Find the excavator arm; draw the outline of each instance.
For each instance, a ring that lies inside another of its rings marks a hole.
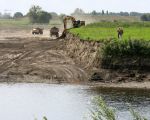
[[[85,21],[79,21],[81,20],[76,21],[76,19],[74,17],[70,16],[65,16],[63,20],[64,26],[64,30],[62,34],[59,38],[64,38],[66,36],[67,30],[67,21],[70,20],[72,21],[73,28],[80,27],[81,26],[85,26]]]
[[[74,17],[70,16],[66,16],[63,20],[64,26],[64,30],[68,29],[67,28],[67,21],[70,20],[72,21],[73,28],[76,21]]]

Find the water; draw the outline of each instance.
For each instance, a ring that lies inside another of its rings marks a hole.
[[[42,120],[42,117],[45,116],[50,120],[84,120],[85,116],[87,116],[88,111],[90,108],[90,102],[92,97],[97,95],[101,95],[106,101],[109,105],[115,108],[116,108],[116,112],[119,120],[130,120],[131,117],[128,111],[128,109],[127,104],[131,104],[133,108],[140,112],[140,113],[148,118],[150,118],[150,96],[148,93],[142,92],[142,94],[133,92],[121,92],[109,90],[108,91],[102,90],[95,90],[89,89],[91,88],[87,86],[75,85],[60,85],[38,84],[1,84],[0,87],[0,120],[34,120],[36,117],[38,120]]]

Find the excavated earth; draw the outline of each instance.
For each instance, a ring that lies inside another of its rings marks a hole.
[[[0,82],[34,82],[55,83],[65,83],[63,82],[77,83],[81,81],[84,82],[85,79],[86,81],[86,72],[75,64],[73,60],[69,57],[67,55],[65,51],[66,47],[66,42],[63,40],[50,39],[48,35],[40,35],[32,36],[28,30],[28,32],[17,30],[19,31],[12,32],[9,30],[7,31],[1,30],[0,43]]]

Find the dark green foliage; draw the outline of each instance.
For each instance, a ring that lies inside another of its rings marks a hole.
[[[38,16],[37,23],[49,23],[50,18],[51,20],[51,16],[48,12],[42,11],[38,13]]]
[[[141,20],[144,21],[150,21],[150,14],[145,14],[141,16]]]
[[[52,18],[50,13],[46,12],[41,9],[41,7],[37,6],[32,6],[29,11],[28,15],[30,19],[30,22],[33,23],[49,23],[49,20]]]
[[[106,14],[105,13],[103,9],[102,11],[102,15]]]
[[[13,17],[15,18],[19,18],[23,17],[23,14],[20,12],[16,12]]]
[[[137,58],[136,57],[138,58],[140,57],[143,58],[141,57],[146,58],[150,58],[150,41],[142,40],[114,40],[110,42],[105,44],[102,48],[103,53],[103,57],[108,58],[106,57],[113,58],[120,58],[124,57],[129,58],[127,57],[135,58],[133,57]]]
[[[90,13],[93,15],[97,15],[98,13],[94,10]]]

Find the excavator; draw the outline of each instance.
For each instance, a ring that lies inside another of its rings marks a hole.
[[[72,16],[65,16],[63,20],[64,26],[64,30],[61,36],[59,37],[64,38],[66,36],[67,28],[67,21],[70,20],[71,20],[73,28],[77,28],[81,26],[85,26],[85,21],[81,21],[79,20],[75,21],[77,20]]]
[[[85,21],[81,21],[79,20],[75,21],[77,20],[73,17],[71,16],[66,16],[66,18],[65,16],[63,20],[64,26],[64,30],[68,29],[67,28],[67,21],[70,20],[72,21],[73,28],[76,28],[81,26],[85,26]]]

